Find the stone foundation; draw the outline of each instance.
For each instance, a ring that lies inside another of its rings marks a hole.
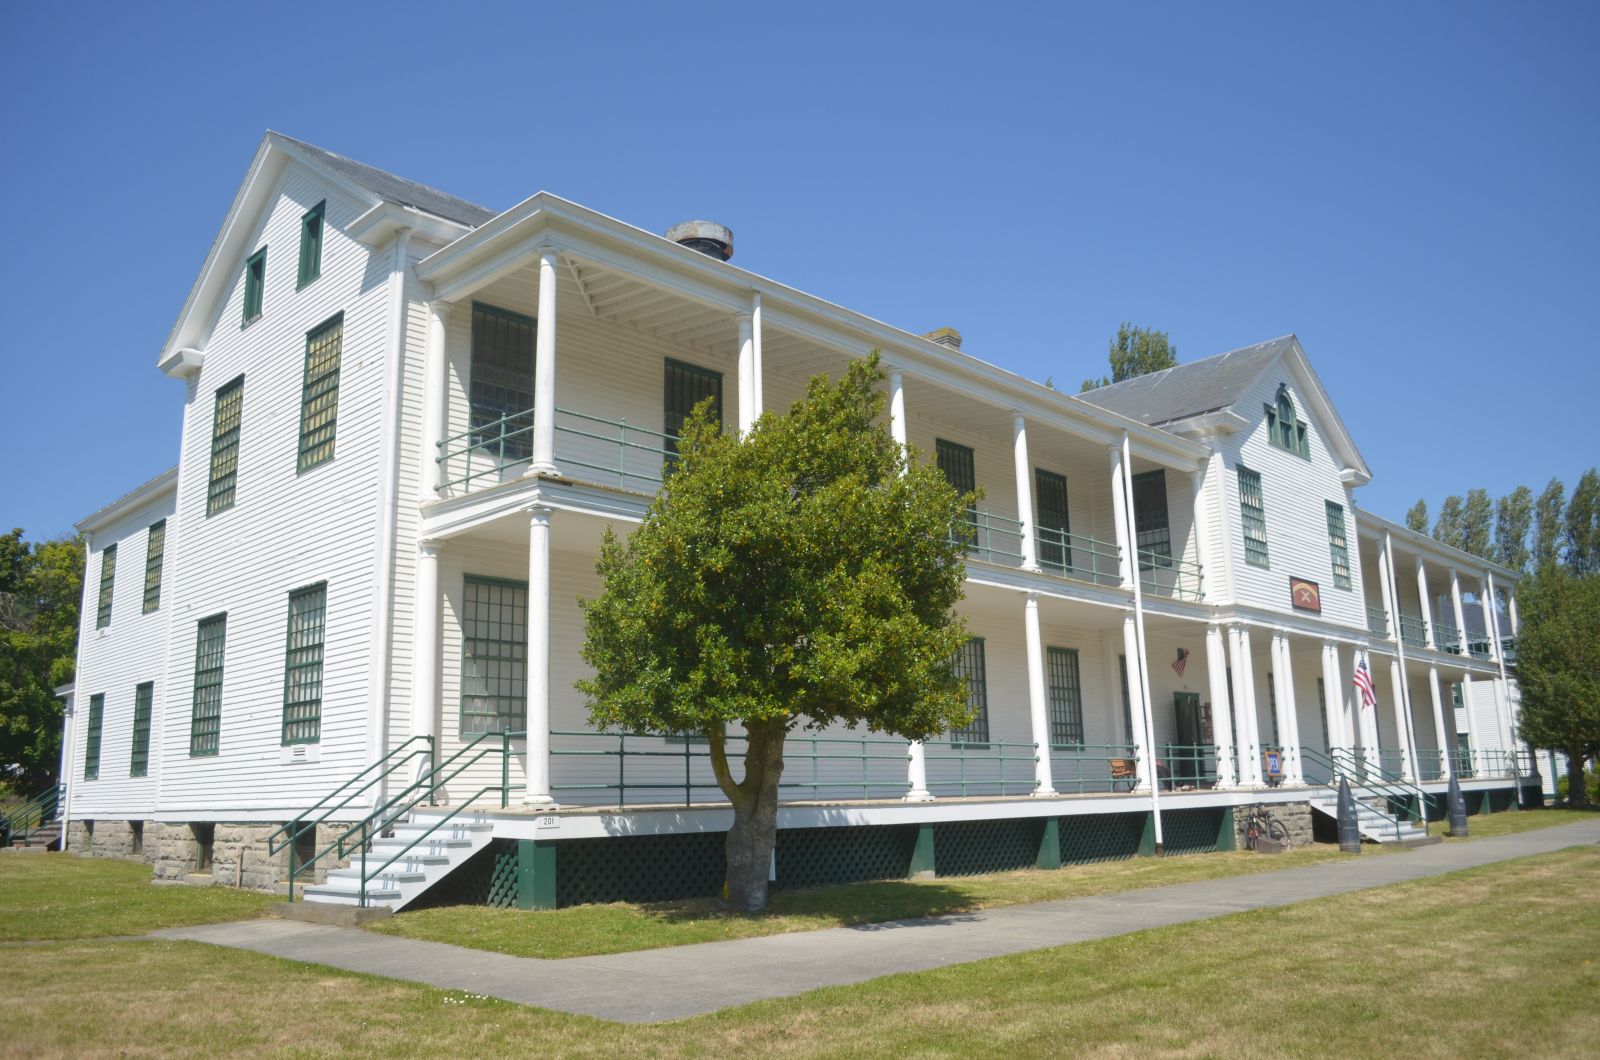
[[[288,881],[289,851],[268,854],[268,839],[280,826],[276,823],[199,822],[211,830],[210,866],[202,867],[202,846],[194,824],[150,821],[138,822],[103,820],[72,820],[69,830],[69,848],[81,855],[132,858],[150,863],[155,880],[180,881],[208,873],[216,884],[269,891]],[[319,825],[314,849],[321,850],[350,827],[350,822]],[[327,870],[348,864],[348,859],[333,862],[330,858],[318,863],[312,874],[298,873],[296,883],[323,882]],[[135,824],[142,824],[141,849],[135,850]]]
[[[1267,803],[1252,805],[1242,805],[1235,808],[1235,819],[1236,847],[1240,850],[1247,849],[1245,842],[1248,818],[1251,812],[1259,807],[1273,819],[1287,828],[1292,848],[1310,845],[1313,841],[1313,813],[1309,802],[1289,802],[1285,803]]]

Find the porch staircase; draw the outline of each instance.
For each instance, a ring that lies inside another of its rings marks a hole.
[[[1357,827],[1363,839],[1382,844],[1418,844],[1430,841],[1426,808],[1431,797],[1409,781],[1338,748],[1327,756],[1308,749],[1302,749],[1303,764],[1309,767],[1308,782],[1322,785],[1308,797],[1312,809],[1337,823],[1339,783],[1341,779],[1348,781],[1355,805]],[[1312,773],[1318,774],[1318,779],[1312,780]]]
[[[27,848],[34,847],[50,850],[59,850],[64,822],[59,815],[63,792],[61,786],[54,786],[0,817],[0,835],[6,848]]]
[[[1388,812],[1387,800],[1380,798],[1367,801],[1353,783],[1351,791],[1355,798],[1358,828],[1363,838],[1380,844],[1401,843],[1415,843],[1429,839],[1427,827],[1414,824],[1409,815],[1404,816]],[[1338,817],[1337,792],[1318,791],[1312,795],[1310,801],[1312,808],[1336,822]]]
[[[470,818],[453,820],[441,829],[432,822],[413,813],[374,839],[353,857],[350,867],[329,869],[324,883],[305,886],[301,892],[305,901],[339,905],[385,907],[399,911],[488,845],[495,827],[476,812]]]

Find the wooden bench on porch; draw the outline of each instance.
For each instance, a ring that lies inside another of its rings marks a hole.
[[[1111,785],[1114,792],[1118,782],[1127,781],[1129,792],[1136,786],[1138,778],[1136,758],[1114,757],[1109,759]]]

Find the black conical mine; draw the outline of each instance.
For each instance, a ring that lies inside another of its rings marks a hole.
[[[1449,779],[1447,794],[1449,825],[1449,834],[1454,837],[1464,837],[1468,835],[1467,815],[1464,798],[1454,772]]]
[[[1349,787],[1347,778],[1341,777],[1337,803],[1337,827],[1339,847],[1342,853],[1361,853],[1361,840],[1357,817],[1356,804]]]

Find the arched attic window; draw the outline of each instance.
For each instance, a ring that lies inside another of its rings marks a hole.
[[[1309,460],[1309,441],[1307,424],[1298,418],[1293,401],[1286,384],[1279,385],[1274,404],[1266,406],[1266,413],[1269,441],[1273,446],[1295,454]]]

